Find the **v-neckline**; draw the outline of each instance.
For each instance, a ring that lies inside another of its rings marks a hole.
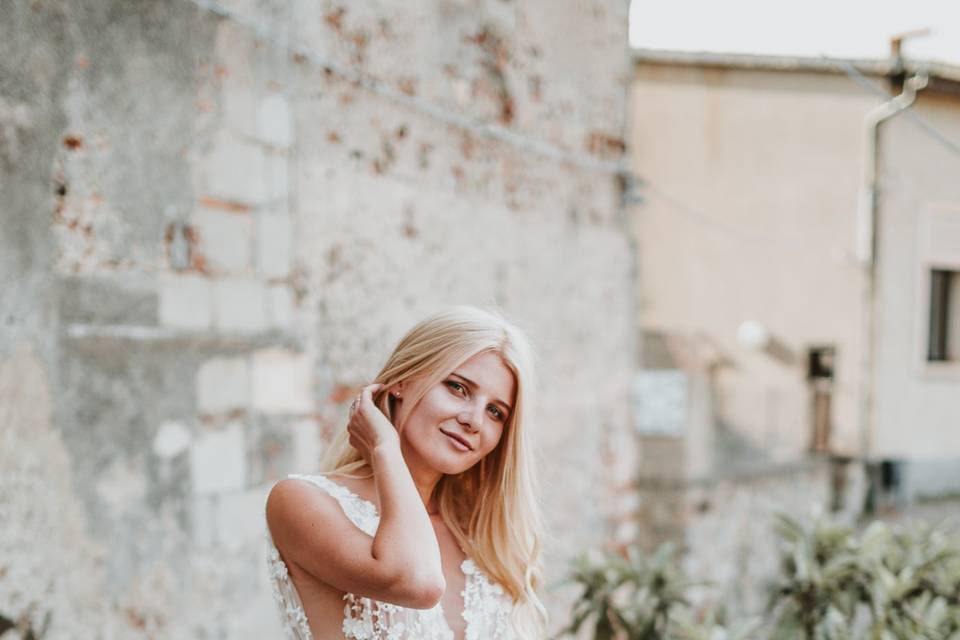
[[[463,605],[460,615],[465,622],[463,640],[469,640],[471,628],[471,616],[467,615],[468,606],[467,595],[470,591],[468,582],[479,573],[479,569],[471,558],[465,554],[465,558],[459,565],[459,569],[464,578],[464,585],[462,593]],[[347,487],[321,474],[324,479],[344,491],[347,496],[368,506],[371,510],[379,525],[380,516],[378,507],[371,501],[364,498]],[[456,635],[446,618],[442,602],[438,602],[432,609],[437,611],[445,629],[451,639],[456,640]]]

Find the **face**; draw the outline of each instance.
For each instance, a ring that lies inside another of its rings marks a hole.
[[[409,410],[401,403],[396,417],[398,424],[402,424],[401,441],[408,463],[421,464],[443,474],[458,474],[470,468],[493,450],[500,440],[514,403],[516,384],[513,374],[497,353],[483,352],[470,358],[438,383],[429,388],[416,406]]]

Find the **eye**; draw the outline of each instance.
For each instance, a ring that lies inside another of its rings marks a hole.
[[[504,413],[497,407],[494,405],[490,405],[489,408],[491,412],[498,421],[504,421],[505,417]]]
[[[467,390],[462,384],[454,380],[449,380],[445,382],[445,383],[449,388],[458,393],[463,393]]]

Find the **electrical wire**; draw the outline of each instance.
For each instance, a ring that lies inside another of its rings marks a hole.
[[[849,77],[866,90],[889,101],[895,97],[881,87],[867,78],[848,60],[831,58],[821,53],[819,57],[842,71]],[[911,106],[902,113],[906,117],[933,137],[947,149],[960,158],[960,145],[938,129]]]

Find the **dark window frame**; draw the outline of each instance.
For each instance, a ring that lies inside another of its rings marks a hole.
[[[951,306],[955,303],[951,299],[951,293],[954,288],[954,278],[960,278],[960,272],[946,269],[935,268],[930,270],[930,280],[928,313],[927,362],[949,362],[956,359],[959,354],[953,354],[949,352],[949,348],[952,336],[950,334],[951,324],[956,324],[957,319],[950,317]]]

